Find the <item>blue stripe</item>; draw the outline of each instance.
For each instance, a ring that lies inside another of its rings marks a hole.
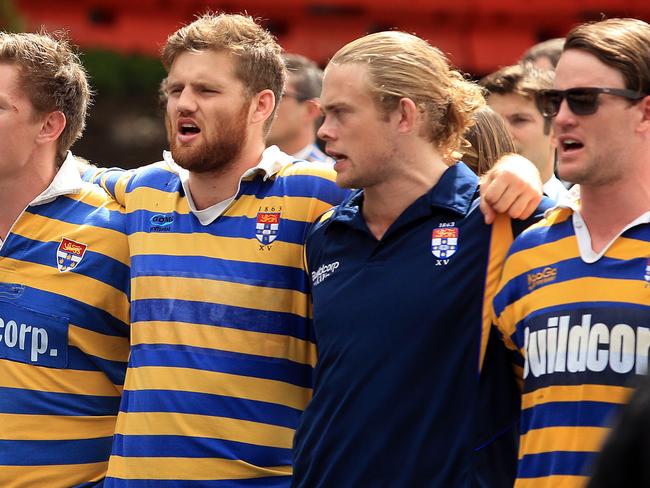
[[[243,181],[241,186],[240,195],[252,195],[259,199],[270,197],[292,197],[315,198],[332,206],[340,203],[350,191],[342,189],[333,182],[327,179],[314,175],[287,175],[265,181],[261,178],[257,178],[251,181]]]
[[[117,415],[120,401],[120,396],[99,396],[49,392],[0,387],[0,413],[15,414],[50,415],[85,416],[106,416]]]
[[[522,410],[521,419],[521,436],[532,430],[550,427],[610,427],[613,416],[621,405],[613,403],[585,401],[575,402],[551,402],[535,406]]]
[[[48,310],[60,316],[69,318],[70,323],[82,328],[98,333],[116,337],[129,337],[129,326],[105,311],[64,295],[64,289],[61,295],[19,285],[14,285],[22,290],[20,304],[30,303],[37,304],[36,310]]]
[[[66,369],[70,370],[87,371],[99,371],[106,375],[113,384],[118,385],[123,385],[127,365],[126,361],[113,361],[90,355],[71,345],[68,349],[68,364]]]
[[[101,254],[88,248],[78,266],[73,271],[67,271],[95,279],[127,294],[129,290],[129,266],[108,255]],[[28,249],[29,251],[26,255],[16,254],[22,261],[35,263],[57,269],[57,252],[60,242],[44,242],[32,240],[17,235],[13,235],[12,245],[19,249]],[[125,236],[123,242],[118,244],[128,245]]]
[[[111,446],[112,436],[94,439],[66,440],[18,441],[0,440],[0,465],[17,466],[59,465],[93,463],[104,462],[108,460]]]
[[[308,290],[307,275],[302,269],[293,267],[213,258],[202,256],[176,256],[172,257],[164,255],[137,255],[132,257],[132,276],[179,276],[197,278],[204,278],[248,285],[295,290],[306,294]]]
[[[310,339],[310,320],[295,314],[260,310],[225,305],[221,304],[169,299],[145,299],[132,302],[132,322],[157,321],[172,321],[212,325],[217,324],[221,327],[292,336],[297,338],[306,340]]]
[[[586,452],[551,452],[538,454],[527,455],[520,459],[517,478],[529,478],[542,477],[556,475],[568,475],[585,476],[589,474],[588,466],[592,465],[598,453]]]
[[[289,488],[291,484],[291,476],[277,476],[275,477],[254,478],[248,479],[226,480],[157,480],[153,481],[144,479],[139,479],[127,480],[107,477],[104,483],[104,488],[151,488],[155,486],[157,488],[185,488],[189,487],[212,488]]]
[[[203,226],[193,213],[182,214],[175,212],[162,214],[173,218],[173,222],[168,227],[170,232],[177,234],[189,234],[199,232],[204,234],[230,238],[255,238],[257,218],[221,216],[215,223],[209,226]],[[299,244],[303,244],[307,229],[311,222],[304,222],[281,218],[280,220],[277,241]],[[150,232],[151,228],[158,225],[150,219],[161,214],[140,209],[132,211],[128,215],[129,220],[128,235],[140,232]]]
[[[544,244],[552,243],[565,238],[575,236],[571,216],[567,220],[550,226],[545,226],[528,229],[520,238],[516,238],[508,254],[508,255]]]
[[[284,382],[307,388],[311,387],[312,368],[308,365],[300,364],[284,359],[187,346],[175,345],[142,344],[132,347],[130,367],[157,366],[189,368],[204,371],[212,371]]]
[[[85,203],[80,200],[74,200],[66,196],[62,196],[47,204],[28,207],[26,212],[37,215],[78,225],[88,225],[112,230],[123,233],[125,229],[125,223],[124,216],[119,210],[110,210],[104,206],[98,207]],[[112,201],[105,197],[107,203]]]
[[[162,169],[157,166],[150,165],[138,169],[134,171],[134,176],[128,183],[126,191],[131,192],[135,189],[145,187],[155,189],[166,192],[184,194],[180,178],[176,173]],[[110,178],[114,181],[120,177],[124,172],[120,173],[120,168],[112,168]]]
[[[182,413],[223,417],[251,421],[295,429],[302,411],[290,407],[272,403],[211,394],[165,390],[140,390],[134,391],[124,390],[121,411],[132,413],[137,412],[141,413],[156,412]]]
[[[112,455],[131,457],[168,457],[191,458],[215,458],[244,461],[255,466],[268,467],[291,465],[292,461],[291,449],[285,449],[204,437],[165,435],[148,436],[144,435],[131,435],[127,436],[115,434]]]

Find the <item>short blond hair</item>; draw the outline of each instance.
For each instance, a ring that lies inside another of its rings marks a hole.
[[[451,68],[444,54],[424,40],[414,35],[396,31],[389,31],[368,35],[351,42],[339,50],[331,59],[330,64],[337,65],[352,63],[360,63],[368,67],[370,93],[378,108],[387,114],[395,110],[402,98],[410,98],[425,117],[426,123],[424,137],[432,143],[444,154],[460,148],[466,129],[474,123],[473,114],[479,108],[486,104],[480,88],[476,84],[465,79],[461,73]]]
[[[82,135],[91,98],[91,91],[87,80],[87,76],[78,56],[73,50],[63,33],[49,34],[43,31],[39,33],[14,33],[0,32],[0,62],[13,64],[19,69],[19,83],[32,104],[36,114],[59,111],[65,115],[66,124],[57,142],[57,159],[60,164],[65,158],[65,154],[75,141]]]
[[[276,102],[275,109],[264,125],[268,131],[284,89],[286,75],[280,47],[271,34],[258,24],[252,17],[238,14],[221,14],[207,13],[170,35],[162,51],[162,63],[168,72],[176,57],[183,52],[196,52],[209,50],[229,52],[235,56],[235,76],[243,83],[249,98],[265,89],[270,89],[274,94]]]

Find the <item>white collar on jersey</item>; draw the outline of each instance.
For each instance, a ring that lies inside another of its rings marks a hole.
[[[172,158],[171,152],[167,151],[163,151],[163,158],[170,168],[179,175],[185,194],[187,197],[190,210],[204,226],[209,225],[225,212],[225,211],[234,200],[239,192],[242,180],[251,179],[258,173],[262,173],[265,181],[272,177],[288,164],[292,163],[296,159],[284,153],[276,146],[269,146],[263,153],[260,162],[255,166],[246,170],[240,178],[237,190],[234,195],[205,209],[197,210],[192,198],[189,186],[189,171],[180,167]]]
[[[572,211],[572,221],[581,257],[584,262],[590,264],[598,261],[624,232],[631,228],[641,224],[650,223],[650,210],[644,213],[625,226],[601,251],[597,253],[592,249],[591,238],[589,231],[580,213],[579,204],[579,189],[572,189],[569,193],[569,197],[562,200],[558,207],[567,208]]]
[[[52,181],[48,187],[29,204],[32,206],[45,204],[54,200],[59,196],[71,194],[76,194],[80,193],[83,187],[84,183],[81,178],[79,166],[75,157],[68,150],[66,158]]]

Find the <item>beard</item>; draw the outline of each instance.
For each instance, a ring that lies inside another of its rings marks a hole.
[[[214,126],[214,136],[210,139],[204,136],[204,142],[190,146],[180,144],[174,136],[176,128],[171,123],[167,123],[168,138],[173,159],[180,167],[195,173],[223,173],[233,166],[240,154],[247,138],[247,119],[250,103],[244,103],[241,110],[231,120],[223,121],[217,121]]]

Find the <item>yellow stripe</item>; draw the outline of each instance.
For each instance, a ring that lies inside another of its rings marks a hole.
[[[167,213],[176,212],[180,214],[190,214],[188,199],[176,192],[170,192],[148,187],[138,187],[134,189],[127,195],[119,198],[119,193],[123,192],[122,188],[118,189],[116,185],[116,193],[118,193],[118,201],[122,201],[122,198],[128,199],[126,206],[128,212],[132,212],[136,210],[144,210],[156,213]],[[122,183],[122,178],[119,183]]]
[[[140,344],[172,344],[185,345],[259,356],[286,359],[298,363],[314,366],[316,361],[316,347],[313,343],[288,336],[267,333],[247,331],[211,325],[192,324],[179,322],[169,322],[149,321],[132,323],[132,342],[134,346]]]
[[[528,272],[533,269],[556,265],[558,261],[579,257],[579,250],[575,236],[571,235],[560,240],[536,246],[532,248],[519,251],[509,256],[506,266],[503,273],[502,283],[506,283],[518,276]]]
[[[62,220],[51,219],[43,216],[34,214],[26,218],[20,218],[12,232],[26,238],[43,242],[49,242],[54,240],[58,244],[61,240],[61,236],[80,242],[88,246],[87,250],[108,256],[128,266],[130,262],[128,244],[126,235],[114,230],[85,224],[81,226],[75,223],[69,223]],[[56,266],[56,253],[52,252],[51,258],[52,264]]]
[[[294,430],[290,428],[243,420],[205,415],[173,413],[161,413],[153,412],[135,413],[120,413],[115,430],[116,434],[131,435],[164,435],[197,437],[249,443],[254,445],[290,449],[293,441]]]
[[[194,392],[228,396],[238,398],[275,403],[303,410],[311,397],[311,390],[275,380],[263,379],[224,373],[185,368],[163,367],[140,367],[128,370],[125,388],[132,391],[141,390],[166,390]]]
[[[126,458],[118,456],[111,456],[108,476],[126,479],[173,480],[216,480],[243,479],[291,475],[291,466],[257,467],[239,460],[231,460],[214,458],[208,459],[203,458],[147,457]]]
[[[294,164],[285,165],[279,173],[279,175],[283,177],[297,175],[317,176],[324,179],[334,182],[336,178],[336,173],[330,164],[326,163],[301,161]]]
[[[597,452],[600,448],[604,439],[610,431],[610,428],[596,427],[581,427],[574,426],[570,427],[550,427],[532,430],[520,437],[520,458],[526,455],[563,451],[576,452]]]
[[[57,393],[65,393],[81,395],[89,395],[115,397],[121,395],[121,386],[113,385],[104,373],[95,371],[82,371],[67,369],[59,369],[40,367],[7,360],[0,360],[2,366],[3,374],[0,378],[0,386],[4,387]]]
[[[511,222],[507,215],[498,214],[492,225],[490,245],[486,274],[485,287],[482,310],[482,330],[479,368],[482,368],[483,363],[494,315],[492,303],[499,281],[505,257],[513,240]]]
[[[243,262],[267,264],[286,266],[302,269],[302,245],[276,241],[272,243],[268,251],[265,246],[262,251],[259,241],[255,238],[236,238],[220,237],[207,234],[143,233],[135,233],[128,237],[132,256],[154,254],[161,254],[167,256],[192,256],[201,255],[210,258],[230,259]],[[214,254],[204,254],[214,249]]]
[[[582,384],[580,385],[550,386],[527,393],[522,396],[522,410],[550,402],[581,402],[585,401],[596,402],[604,402],[622,404],[626,403],[634,388],[615,386]]]
[[[522,318],[527,316],[534,311],[557,305],[584,302],[597,302],[646,303],[650,300],[650,288],[645,288],[639,280],[611,279],[592,277],[588,277],[548,285],[538,289],[506,307],[499,318],[500,324],[510,324],[510,328]]]
[[[642,257],[650,257],[648,250],[648,242],[641,240],[623,237],[618,237],[610,248],[605,254],[606,257],[623,260],[629,260]]]
[[[589,478],[585,476],[556,475],[537,478],[518,478],[515,483],[515,488],[584,488],[589,480]]]
[[[132,287],[134,300],[151,299],[171,299],[223,304],[229,306],[295,314],[306,318],[308,314],[307,304],[309,299],[307,295],[297,291],[277,288],[253,286],[239,283],[198,278],[146,276],[142,276],[132,279]]]
[[[87,439],[109,437],[113,435],[116,420],[116,416],[68,416],[46,415],[10,414],[0,414],[0,425],[9,427],[0,429],[0,439],[7,440],[64,440]]]
[[[125,362],[128,360],[129,348],[129,343],[128,338],[122,337],[110,336],[86,329],[70,324],[69,329],[69,344],[78,348],[87,354],[111,361],[118,361]]]
[[[30,287],[48,292],[62,295],[104,310],[122,322],[129,323],[129,302],[126,294],[113,287],[93,278],[72,272],[60,273],[47,266],[23,261],[18,261],[7,257],[2,260],[6,262],[6,267],[0,268],[0,282],[15,282],[16,277],[12,269],[20,269],[20,283]],[[56,309],[51,311],[56,314]]]
[[[104,477],[107,469],[108,462],[82,464],[51,465],[39,466],[10,466],[0,465],[0,487],[5,488],[48,487],[65,487],[76,486],[85,482],[99,481]]]

